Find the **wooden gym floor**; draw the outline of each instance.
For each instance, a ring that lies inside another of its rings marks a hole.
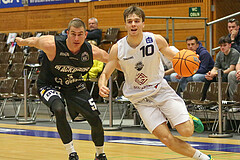
[[[0,120],[0,142],[1,146],[0,153],[0,160],[67,160],[68,156],[57,133],[55,125],[53,122],[39,122],[34,125],[16,125],[15,121]],[[105,151],[109,160],[183,160],[189,160],[192,158],[187,158],[170,150],[166,147],[145,129],[138,127],[131,128],[125,128],[121,131],[105,131]],[[240,134],[235,133],[232,138],[208,138],[209,131],[201,134],[197,134],[195,133],[193,137],[187,138],[180,137],[175,131],[172,131],[173,134],[190,143],[191,145],[207,154],[211,154],[215,160],[240,160]],[[94,160],[95,149],[91,139],[89,127],[86,122],[73,122],[75,123],[70,123],[73,129],[74,144],[75,148],[79,155],[81,160]]]

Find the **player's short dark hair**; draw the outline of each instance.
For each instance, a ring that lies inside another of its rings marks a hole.
[[[186,42],[190,40],[195,40],[197,44],[198,42],[198,38],[195,36],[189,36],[186,38]]]
[[[86,30],[86,26],[84,22],[79,18],[74,18],[69,22],[68,26],[68,30],[70,30],[70,27],[73,26],[73,27],[78,28],[83,27],[85,32]]]
[[[229,43],[230,45],[231,41],[230,37],[226,36],[223,36],[219,38],[218,44],[220,45],[225,43]]]
[[[134,14],[135,14],[141,18],[142,18],[143,23],[145,20],[145,14],[143,10],[141,8],[134,5],[131,6],[124,10],[123,17],[124,15],[124,20],[126,23],[126,19],[129,15]]]
[[[230,18],[229,20],[228,18],[228,23],[232,23],[235,22],[238,27],[239,25],[239,21],[238,20],[234,18]]]

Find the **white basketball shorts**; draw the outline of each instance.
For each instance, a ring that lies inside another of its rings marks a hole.
[[[181,97],[179,97],[173,89],[168,85],[166,81],[162,81],[161,85],[161,89],[156,94],[146,98],[136,103],[134,103],[134,105],[138,111],[147,129],[152,133],[155,128],[168,120],[172,126],[173,127],[177,125],[185,122],[189,120],[190,118],[185,104]]]

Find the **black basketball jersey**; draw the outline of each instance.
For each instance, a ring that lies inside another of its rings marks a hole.
[[[54,86],[67,87],[75,87],[79,88],[77,86],[82,84],[83,80],[82,76],[88,72],[92,66],[93,64],[93,58],[92,49],[91,45],[87,42],[85,41],[82,45],[79,52],[75,55],[69,50],[66,44],[66,36],[55,36],[56,54],[56,55],[53,61],[49,61],[46,55],[44,56],[38,82],[39,86],[40,87],[48,85]]]

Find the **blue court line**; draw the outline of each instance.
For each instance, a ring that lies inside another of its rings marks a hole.
[[[105,142],[114,143],[118,143],[131,144],[140,145],[157,146],[164,147],[166,146],[157,139],[145,138],[128,137],[114,136],[105,136]],[[197,149],[204,150],[220,151],[229,152],[235,152],[240,153],[240,145],[231,144],[211,143],[199,142],[185,141],[187,142],[192,146]],[[40,137],[55,138],[59,138],[59,134],[57,132],[51,131],[31,130],[20,129],[6,128],[0,128],[0,133],[5,134],[19,135],[30,136]],[[84,140],[91,141],[91,135],[87,134],[85,134],[73,133],[73,139],[76,140]]]

